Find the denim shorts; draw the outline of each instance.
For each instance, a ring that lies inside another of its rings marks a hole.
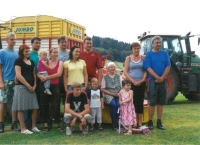
[[[150,106],[161,105],[165,105],[167,101],[167,90],[166,79],[161,83],[157,83],[156,84],[155,79],[148,79],[148,103]]]

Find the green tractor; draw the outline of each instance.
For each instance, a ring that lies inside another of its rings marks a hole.
[[[190,38],[196,36],[200,36],[198,35],[190,35],[190,31],[186,36],[176,35],[157,35],[161,37],[162,37],[162,49],[166,50],[168,53],[170,57],[171,65],[171,69],[168,76],[167,77],[167,104],[168,104],[174,100],[178,93],[179,92],[181,92],[187,99],[192,100],[200,100],[200,60],[199,56],[195,54],[195,51],[191,51],[191,47]],[[144,32],[142,35],[138,36],[141,46],[141,54],[146,54],[146,52],[152,49],[151,41],[154,36],[157,36],[153,34],[150,34],[150,32]],[[198,45],[200,41],[200,38],[198,38]]]

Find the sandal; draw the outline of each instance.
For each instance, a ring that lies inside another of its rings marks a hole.
[[[132,131],[129,130],[128,132],[124,133],[124,135],[132,135]]]
[[[32,132],[27,129],[24,131],[20,133],[25,134],[33,134],[33,132]]]
[[[57,128],[60,132],[63,132],[64,131],[63,128],[62,129],[59,125]]]
[[[49,130],[49,128],[48,127],[44,127],[43,131],[46,132],[50,131]]]

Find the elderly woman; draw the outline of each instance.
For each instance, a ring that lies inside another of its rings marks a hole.
[[[132,83],[131,89],[133,90],[134,94],[133,101],[135,108],[136,113],[137,127],[139,127],[142,125],[143,107],[144,96],[145,88],[145,83],[147,75],[147,72],[143,69],[144,57],[140,55],[140,45],[138,42],[134,42],[131,44],[131,48],[130,48],[132,53],[131,55],[126,57],[124,70],[124,74]]]
[[[119,100],[119,96],[118,94],[122,86],[122,79],[120,75],[116,73],[116,67],[114,62],[109,62],[106,67],[108,73],[104,76],[102,80],[102,84],[101,88],[103,93],[105,103],[109,105],[110,105],[110,113],[112,121],[113,127],[115,129],[119,128],[118,127],[118,117],[117,113],[119,106],[120,108]]]

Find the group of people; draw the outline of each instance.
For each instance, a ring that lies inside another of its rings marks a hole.
[[[97,121],[99,130],[103,130],[102,123],[102,109],[104,109],[104,103],[110,106],[110,114],[114,130],[118,128],[118,123],[119,117],[118,110],[120,107],[120,113],[122,117],[121,122],[128,127],[127,135],[132,135],[132,128],[140,128],[142,125],[143,107],[144,95],[146,84],[146,80],[148,77],[148,88],[149,120],[148,125],[149,129],[153,129],[153,123],[152,121],[155,110],[157,104],[157,128],[165,130],[161,122],[163,110],[163,106],[166,102],[166,85],[165,78],[170,69],[170,62],[168,54],[164,51],[160,50],[162,42],[162,38],[156,35],[152,40],[153,49],[146,54],[146,56],[140,55],[140,44],[136,42],[131,44],[131,55],[126,57],[124,68],[124,78],[116,72],[116,67],[114,62],[110,62],[106,64],[107,74],[102,75],[103,64],[100,56],[98,52],[92,49],[92,41],[91,37],[86,36],[83,41],[84,50],[82,52],[79,46],[75,45],[71,48],[67,50],[67,36],[59,36],[58,43],[59,48],[50,48],[49,53],[45,50],[40,48],[41,40],[38,36],[31,39],[32,50],[27,44],[20,45],[18,53],[14,48],[16,41],[16,37],[13,32],[9,32],[6,37],[8,47],[0,50],[0,133],[4,133],[4,121],[6,104],[12,103],[12,123],[11,128],[15,131],[19,131],[17,124],[17,114],[21,128],[21,133],[26,134],[31,134],[34,132],[40,132],[36,125],[37,117],[44,125],[43,131],[48,132],[52,125],[53,118],[58,130],[62,132],[64,127],[61,125],[60,106],[62,100],[64,107],[64,116],[63,120],[66,126],[66,134],[71,136],[76,122],[78,122],[80,130],[85,134],[93,130]]]

